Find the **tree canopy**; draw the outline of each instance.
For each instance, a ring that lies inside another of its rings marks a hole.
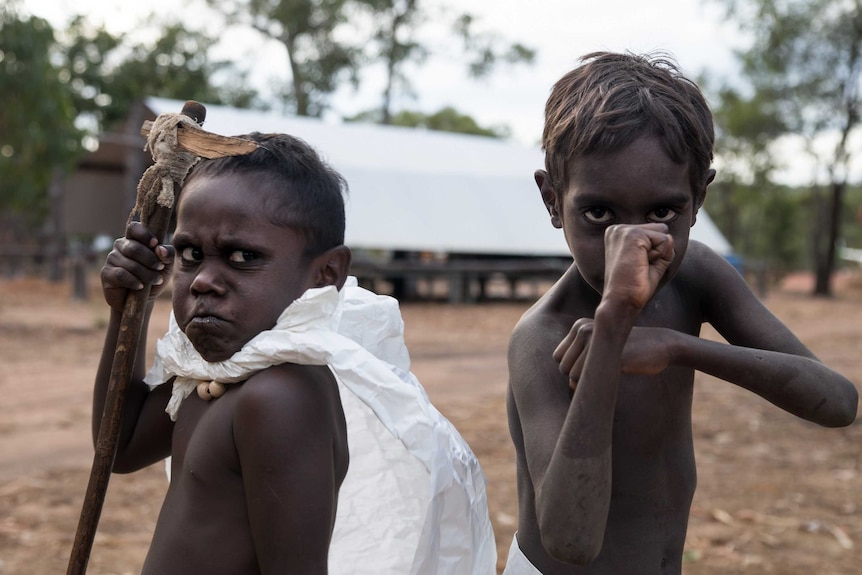
[[[860,73],[862,69],[862,11],[859,0],[717,0],[725,5],[728,15],[752,36],[752,46],[737,53],[744,76],[753,94],[744,98],[736,91],[726,91],[722,99],[726,132],[733,135],[740,151],[754,153],[751,169],[764,175],[770,170],[764,138],[775,139],[781,135],[791,135],[802,139],[805,148],[819,169],[812,177],[810,189],[813,202],[812,251],[816,277],[815,294],[828,296],[831,292],[830,280],[836,266],[836,250],[840,238],[850,161],[849,137],[858,128],[860,120]],[[825,149],[820,145],[825,141],[831,142]]]
[[[418,111],[403,110],[395,114],[388,122],[391,125],[467,134],[496,138],[506,138],[511,134],[507,126],[482,127],[471,116],[458,112],[454,107],[445,107],[433,113],[426,113]],[[350,122],[382,123],[379,110],[373,110],[364,112],[345,120]]]
[[[87,151],[86,142],[123,119],[136,99],[147,95],[247,106],[254,101],[254,93],[232,74],[232,82],[221,88],[212,80],[234,65],[229,62],[211,62],[208,49],[214,42],[200,33],[187,31],[177,24],[164,27],[154,43],[129,43],[80,17],[73,18],[66,29],[57,32],[45,19],[21,13],[18,1],[0,6],[0,94],[5,104],[0,110],[0,133],[4,134],[0,148],[0,222],[7,235],[32,238],[50,209],[49,190],[52,181],[71,168],[82,153]]]
[[[178,23],[156,25],[159,35],[151,42],[129,43],[101,28],[95,28],[82,16],[75,17],[62,36],[59,56],[60,66],[64,73],[73,79],[70,85],[75,106],[79,114],[88,118],[95,133],[112,129],[125,118],[133,102],[145,95],[181,99],[194,99],[211,103],[248,107],[256,103],[254,90],[246,87],[245,72],[238,70],[233,62],[223,60],[213,61],[209,54],[216,41],[199,31],[189,30]],[[220,76],[224,77],[222,84],[215,82]]]
[[[74,121],[77,113],[69,85],[70,78],[59,71],[52,61],[56,49],[53,29],[44,19],[19,15],[13,3],[0,7],[0,95],[4,104],[0,109],[0,210],[1,221],[8,231],[12,225],[11,215],[22,217],[30,224],[37,222],[47,211],[47,190],[56,168],[68,167],[81,149],[81,132],[75,128]]]
[[[338,88],[348,84],[358,87],[364,73],[375,66],[383,68],[385,79],[381,95],[380,114],[368,114],[382,124],[390,123],[393,113],[392,106],[396,93],[412,95],[413,87],[407,68],[409,64],[420,65],[432,54],[440,52],[443,48],[421,40],[420,30],[432,23],[448,22],[452,35],[461,41],[459,56],[465,60],[468,76],[478,78],[489,75],[499,63],[532,63],[535,54],[533,50],[519,43],[511,44],[494,34],[476,32],[476,16],[450,9],[441,10],[432,17],[427,6],[419,0],[207,0],[208,5],[224,15],[228,25],[250,28],[284,46],[289,70],[289,89],[279,92],[284,101],[297,115],[319,117],[329,109],[331,97]]]

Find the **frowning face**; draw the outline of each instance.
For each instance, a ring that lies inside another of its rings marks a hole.
[[[274,224],[267,214],[278,194],[290,193],[278,188],[263,174],[228,175],[192,177],[183,190],[177,212],[177,226],[174,238],[176,261],[174,272],[173,309],[179,326],[205,360],[212,362],[228,359],[261,331],[272,328],[283,310],[313,284],[311,261],[303,255],[305,241],[296,230]]]

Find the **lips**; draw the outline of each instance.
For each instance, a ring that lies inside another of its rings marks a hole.
[[[183,327],[183,331],[194,330],[204,333],[209,333],[215,330],[223,328],[227,322],[225,318],[216,312],[211,308],[198,305],[191,312],[188,316],[187,324]]]
[[[215,309],[209,306],[201,305],[203,303],[198,301],[198,304],[193,307],[189,316],[191,321],[201,321],[208,322],[225,321],[224,317],[215,311]]]
[[[230,322],[218,316],[207,313],[195,313],[183,328],[185,333],[198,353],[207,361],[219,361],[229,358],[235,351],[233,341],[233,333]]]
[[[193,330],[205,333],[223,328],[227,322],[225,320],[218,316],[210,314],[194,314],[185,326],[185,331]]]
[[[188,323],[213,324],[224,321],[223,319],[217,316],[213,315],[194,315]]]

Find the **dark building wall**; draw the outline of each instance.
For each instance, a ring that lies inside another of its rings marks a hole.
[[[82,159],[77,168],[63,183],[62,222],[65,237],[106,235],[117,238],[123,234],[128,217],[135,204],[138,183],[143,173],[152,163],[151,153],[144,150],[145,138],[139,133],[145,120],[154,120],[154,114],[139,102],[132,109],[121,131],[105,134],[100,137],[99,148]]]
[[[76,171],[65,183],[66,189],[63,210],[63,226],[68,236],[94,236],[106,234],[112,237],[120,237],[124,232],[126,219],[134,204],[134,194],[125,188],[127,179],[122,171],[97,170],[89,169]]]

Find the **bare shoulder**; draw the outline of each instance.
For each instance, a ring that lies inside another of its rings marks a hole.
[[[543,358],[550,360],[554,349],[566,335],[574,322],[581,316],[571,304],[567,278],[564,277],[524,313],[514,327],[509,342],[509,351],[510,374],[517,376],[519,372],[532,373],[535,369],[535,363]]]
[[[686,252],[685,259],[680,269],[676,279],[685,281],[690,287],[708,292],[712,289],[722,291],[728,287],[732,287],[739,283],[744,285],[744,279],[726,258],[701,242],[691,239]]]
[[[576,320],[582,317],[591,317],[599,297],[581,279],[576,269],[572,267],[532,306],[524,313],[514,328],[510,338],[508,352],[509,386],[512,402],[510,406],[510,417],[517,413],[517,418],[528,420],[533,417],[550,417],[551,411],[563,416],[569,400],[568,378],[560,371],[559,364],[553,359],[553,352],[569,331]]]
[[[688,247],[683,264],[673,282],[681,293],[688,298],[696,301],[701,310],[705,321],[711,321],[721,307],[728,305],[738,305],[744,303],[756,303],[757,299],[741,275],[726,258],[701,242],[691,241]]]
[[[687,292],[694,293],[698,299],[704,321],[709,323],[731,344],[764,349],[772,349],[810,356],[809,352],[780,320],[774,315],[751,289],[736,269],[722,256],[703,244],[692,241],[677,280]]]
[[[243,385],[233,415],[236,423],[245,426],[257,427],[263,423],[281,427],[288,426],[296,427],[297,433],[305,430],[307,422],[315,422],[319,425],[325,425],[330,421],[333,414],[341,413],[341,405],[335,378],[327,367],[291,364],[281,364],[266,369],[250,377]]]
[[[293,474],[291,467],[298,461],[308,461],[319,458],[323,466],[335,471],[339,484],[347,470],[347,437],[346,424],[336,380],[326,366],[283,364],[268,368],[252,376],[241,386],[231,415],[234,441],[242,468],[263,465],[270,470],[281,469],[284,474]]]
[[[283,364],[268,368],[252,376],[241,386],[232,413],[234,442],[244,476],[249,484],[261,473],[288,478],[297,493],[309,488],[326,475],[337,485],[343,480],[348,465],[347,430],[337,383],[330,370],[325,366]]]
[[[559,342],[565,334],[572,322],[566,319],[543,300],[539,300],[524,313],[514,327],[509,342],[509,353],[530,353],[545,347],[554,341]]]

